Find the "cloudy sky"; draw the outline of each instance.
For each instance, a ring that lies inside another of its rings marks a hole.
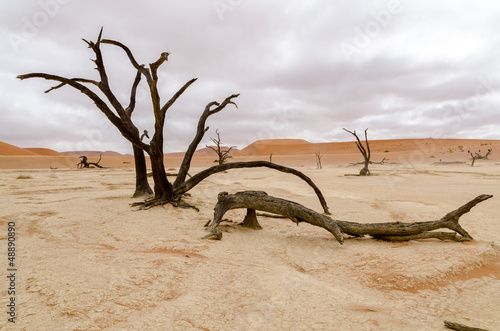
[[[191,78],[199,78],[167,113],[165,152],[184,151],[194,135],[197,120],[207,103],[221,100],[234,93],[242,94],[236,99],[238,109],[231,106],[207,120],[210,128],[202,145],[209,142],[218,127],[224,144],[243,147],[258,139],[283,138],[298,138],[316,142],[352,140],[342,127],[361,131],[368,127],[370,139],[409,138],[465,138],[500,139],[500,3],[493,1],[448,1],[258,0],[123,1],[113,0],[21,0],[0,3],[0,141],[23,147],[45,147],[57,150],[113,150],[125,153],[131,152],[131,146],[106,119],[86,96],[67,86],[46,94],[42,92],[57,84],[40,79],[18,80],[16,75],[33,72],[44,72],[69,77],[98,78],[92,62],[93,53],[81,39],[96,40],[102,25],[104,38],[118,40],[129,46],[139,63],[149,64],[156,61],[162,52],[170,52],[169,60],[160,67],[160,93],[165,101]],[[135,72],[123,52],[111,45],[103,45],[102,49],[113,89],[126,106]],[[139,103],[132,118],[140,130],[153,131],[153,115],[144,83],[138,93]]]

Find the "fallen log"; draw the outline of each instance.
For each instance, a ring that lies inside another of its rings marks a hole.
[[[324,228],[332,234],[341,245],[344,240],[344,234],[357,237],[368,235],[374,238],[389,241],[404,241],[434,238],[441,240],[468,241],[474,239],[467,231],[461,227],[458,221],[461,216],[471,210],[475,205],[494,196],[491,195],[481,195],[470,201],[454,211],[448,213],[440,219],[435,221],[405,223],[399,222],[375,223],[363,223],[335,220],[326,215],[317,212],[295,202],[270,196],[264,191],[245,191],[232,194],[221,192],[218,196],[218,201],[214,209],[214,219],[207,224],[207,229],[210,233],[205,238],[212,239],[222,239],[222,233],[218,228],[226,212],[232,209],[247,208],[247,214],[242,224],[244,226],[256,229],[261,228],[256,217],[255,210],[281,215],[297,223],[306,222]],[[439,232],[433,231],[442,228],[450,229],[456,232]]]

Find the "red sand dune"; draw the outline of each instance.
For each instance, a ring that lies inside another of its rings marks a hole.
[[[2,142],[0,142],[0,155],[37,155],[37,153],[28,150],[9,144]]]
[[[496,153],[500,150],[500,140],[444,139],[411,139],[377,140],[370,141],[372,160],[380,162],[383,158],[391,162],[405,162],[409,160],[416,162],[432,163],[440,160],[445,161],[454,161],[467,162],[471,159],[467,151],[486,153],[489,148],[493,149],[490,159],[494,161]],[[298,139],[276,139],[256,141],[238,152],[232,153],[235,161],[240,161],[260,159],[267,159],[272,152],[274,161],[292,165],[310,165],[315,163],[314,153],[319,152],[325,156],[324,161],[329,164],[345,164],[351,162],[360,162],[362,158],[354,142],[320,143],[312,143]],[[0,169],[24,169],[63,168],[74,168],[79,161],[79,155],[89,156],[93,161],[97,161],[99,154],[103,155],[102,165],[108,167],[134,167],[133,156],[129,155],[122,155],[116,152],[83,151],[58,153],[49,149],[39,148],[24,149],[8,144],[0,142]],[[215,152],[207,148],[196,151],[193,166],[210,166],[216,157]],[[183,159],[184,152],[165,154],[165,166],[170,167],[178,167]],[[149,157],[145,158],[149,166]]]
[[[359,153],[355,144],[353,141],[345,142],[311,143],[304,140],[294,139],[273,139],[256,141],[235,154],[237,156],[259,156],[272,154],[275,155],[299,155],[312,154],[319,152],[322,154],[340,154]],[[416,150],[421,150],[438,153],[439,151],[464,152],[468,150],[477,151],[483,148],[485,152],[487,149],[500,144],[500,140],[483,140],[461,139],[435,139],[428,138],[424,139],[405,139],[383,140],[369,140],[370,148],[372,153],[406,152]]]
[[[208,147],[206,147],[196,150],[194,154],[196,156],[216,156],[216,152]],[[186,152],[174,152],[170,153],[166,153],[165,155],[168,156],[178,156],[183,157],[185,153]],[[239,151],[238,149],[234,148],[230,150],[232,151],[228,154],[233,155]],[[225,146],[221,146],[221,151],[226,151],[230,148]],[[215,146],[212,147],[216,148]]]
[[[67,151],[59,153],[63,155],[80,156],[84,155],[87,156],[101,156],[99,155],[106,156],[123,156],[123,154],[113,151]]]
[[[24,149],[35,153],[40,155],[47,156],[62,156],[64,155],[54,150],[45,148],[26,148]]]

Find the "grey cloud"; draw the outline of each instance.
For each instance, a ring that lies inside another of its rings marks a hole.
[[[74,77],[97,78],[91,60],[93,55],[81,39],[95,40],[104,25],[104,37],[121,41],[130,47],[139,62],[147,64],[156,60],[161,52],[170,51],[169,61],[161,67],[159,88],[164,102],[190,78],[199,78],[169,111],[165,130],[167,151],[181,150],[191,142],[199,115],[208,102],[221,100],[234,93],[242,93],[236,100],[239,108],[230,107],[209,119],[210,130],[203,145],[218,127],[225,143],[242,147],[256,139],[298,137],[312,141],[349,140],[342,127],[360,130],[369,127],[372,138],[429,137],[436,127],[457,138],[476,138],[478,134],[485,137],[500,139],[497,116],[500,69],[497,5],[487,1],[400,2],[398,14],[382,17],[396,1],[378,1],[367,3],[347,1],[218,1],[162,2],[147,0],[140,2],[44,0],[18,3],[6,2],[0,5],[3,20],[0,37],[2,68],[0,72],[1,94],[0,111],[5,119],[0,124],[0,140],[27,147],[38,141],[46,147],[75,146],[89,140],[83,132],[90,132],[106,120],[86,97],[67,87],[43,94],[53,83],[45,81],[16,81],[16,74],[39,71]],[[112,85],[123,104],[128,104],[128,95],[135,72],[122,51],[106,44],[103,51]],[[133,117],[139,128],[153,131],[153,119],[145,85],[143,81],[138,104]],[[130,153],[131,147],[113,127],[105,129],[101,139],[94,139],[95,149],[112,149]],[[364,38],[366,45],[361,45],[348,61],[340,47],[345,44],[355,45]],[[13,36],[19,36],[23,42],[13,47]],[[40,24],[44,12],[48,22]],[[453,129],[459,118],[460,126]]]

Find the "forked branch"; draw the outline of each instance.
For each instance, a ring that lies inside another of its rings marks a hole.
[[[215,101],[208,103],[198,121],[196,134],[188,148],[183,159],[179,172],[179,174],[175,181],[173,185],[175,190],[185,183],[187,174],[190,169],[190,165],[196,149],[203,138],[207,130],[206,123],[208,117],[217,113],[224,109],[228,104],[232,104],[238,107],[232,100],[240,95],[238,94],[234,94],[226,98],[221,104]],[[216,107],[212,109],[213,106],[217,106]]]

